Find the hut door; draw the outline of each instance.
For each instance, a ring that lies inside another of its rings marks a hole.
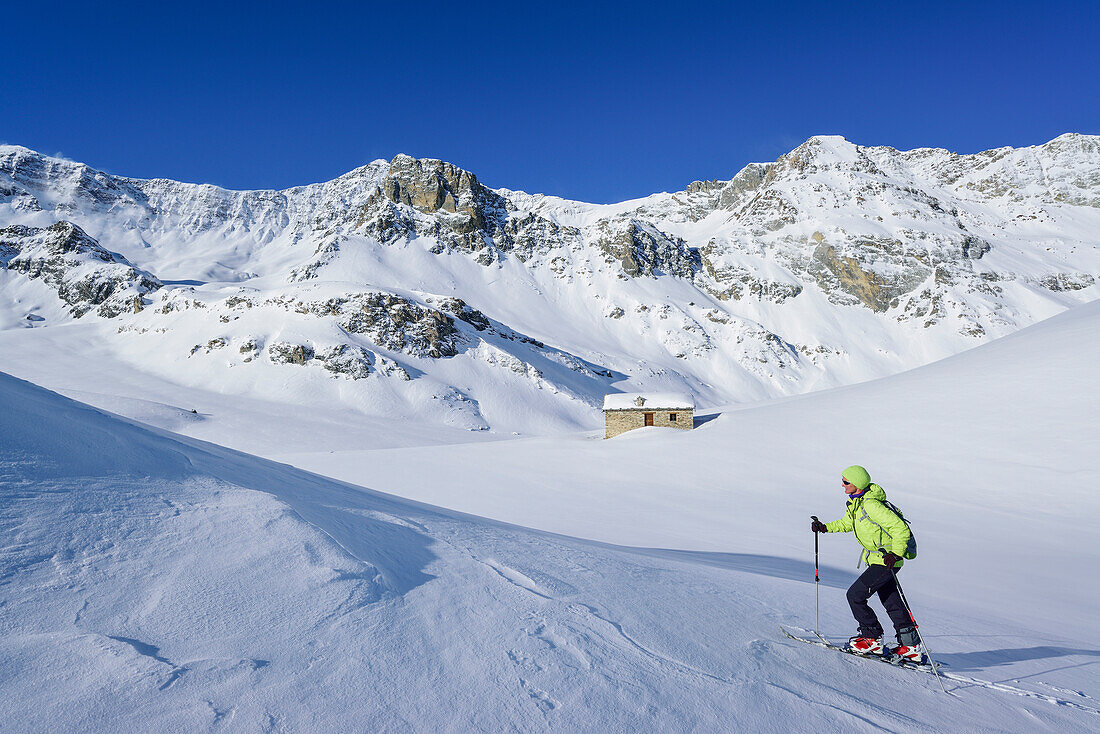
[[[644,426],[654,426],[654,416],[655,414],[651,412],[644,413]]]

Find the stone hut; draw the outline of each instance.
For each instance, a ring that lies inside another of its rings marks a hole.
[[[620,393],[606,395],[604,399],[605,426],[605,438],[611,438],[627,431],[648,426],[668,427],[689,430],[693,428],[694,410],[694,400],[690,395],[669,393]]]

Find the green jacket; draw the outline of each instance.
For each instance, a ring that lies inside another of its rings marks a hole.
[[[846,513],[841,518],[826,524],[827,532],[854,532],[857,540],[865,549],[861,554],[860,560],[868,565],[884,565],[879,548],[883,548],[887,551],[902,557],[906,550],[910,535],[908,527],[897,515],[881,503],[887,498],[881,486],[872,483],[862,497],[848,499]],[[894,568],[900,568],[905,561],[899,560]]]

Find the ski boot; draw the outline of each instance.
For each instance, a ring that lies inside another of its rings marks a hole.
[[[920,665],[928,662],[915,625],[897,630],[897,638],[899,646],[890,651],[887,657],[892,662],[905,662]]]
[[[919,665],[927,664],[928,660],[923,650],[922,646],[918,644],[914,646],[899,646],[890,651],[888,657],[891,662],[904,662]]]
[[[861,627],[858,634],[850,638],[846,648],[850,651],[862,655],[881,655],[884,649],[881,630],[872,630]]]

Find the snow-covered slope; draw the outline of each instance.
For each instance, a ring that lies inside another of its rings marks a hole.
[[[601,433],[476,444],[367,450],[288,452],[271,445],[266,454],[347,481],[384,488],[403,496],[540,529],[624,545],[806,557],[810,514],[833,520],[844,508],[838,472],[852,463],[865,464],[912,521],[921,543],[919,561],[906,565],[905,576],[954,606],[979,616],[989,607],[1010,604],[1014,618],[1041,628],[1052,619],[1060,631],[1088,638],[1100,597],[1095,584],[1083,583],[1097,563],[1100,469],[1096,462],[1099,444],[1100,303],[1096,301],[954,357],[889,378],[740,409],[733,406],[708,415],[694,432],[644,428],[605,442]],[[822,557],[846,569],[854,568],[858,553],[850,539],[823,540]]]
[[[603,206],[486,187],[473,174],[441,161],[400,156],[365,166],[329,182],[279,191],[232,192],[207,185],[124,178],[10,145],[0,152],[0,326],[43,328],[74,322],[105,340],[116,357],[160,378],[195,387],[329,410],[349,405],[370,416],[432,421],[466,429],[542,432],[598,425],[600,398],[609,391],[646,389],[693,393],[703,405],[747,402],[851,383],[911,368],[1000,336],[1100,295],[1100,144],[1096,137],[1070,134],[1040,146],[961,156],[943,150],[860,147],[838,137],[815,137],[773,163],[749,165],[728,181],[694,182],[685,191]]]
[[[778,635],[777,622],[811,623],[814,589],[807,554],[787,545],[784,511],[757,514],[758,486],[736,489],[759,531],[751,553],[637,551],[555,536],[438,510],[135,424],[0,373],[0,657],[0,711],[6,731],[250,731],[425,730],[440,731],[560,730],[793,731],[913,730],[946,731],[1093,730],[1100,718],[1093,646],[1073,634],[1079,620],[1062,581],[1077,568],[1064,555],[1052,560],[1030,534],[1012,534],[1013,545],[1038,551],[1018,570],[1054,587],[1045,624],[1036,627],[1017,615],[1015,600],[978,593],[962,608],[906,568],[907,587],[935,650],[947,665],[947,697],[929,676],[861,661],[785,640]],[[984,522],[967,501],[933,513],[915,501],[924,553],[934,559],[957,521]],[[845,635],[842,590],[851,574],[830,561],[823,570],[824,631]],[[975,543],[955,573],[1000,567],[1001,553]],[[644,439],[598,445],[653,449]],[[1049,513],[1073,524],[1073,514],[1053,503]],[[1081,558],[1095,562],[1095,543],[1085,543]],[[637,485],[651,466],[629,468]],[[686,435],[706,442],[706,430]]]

